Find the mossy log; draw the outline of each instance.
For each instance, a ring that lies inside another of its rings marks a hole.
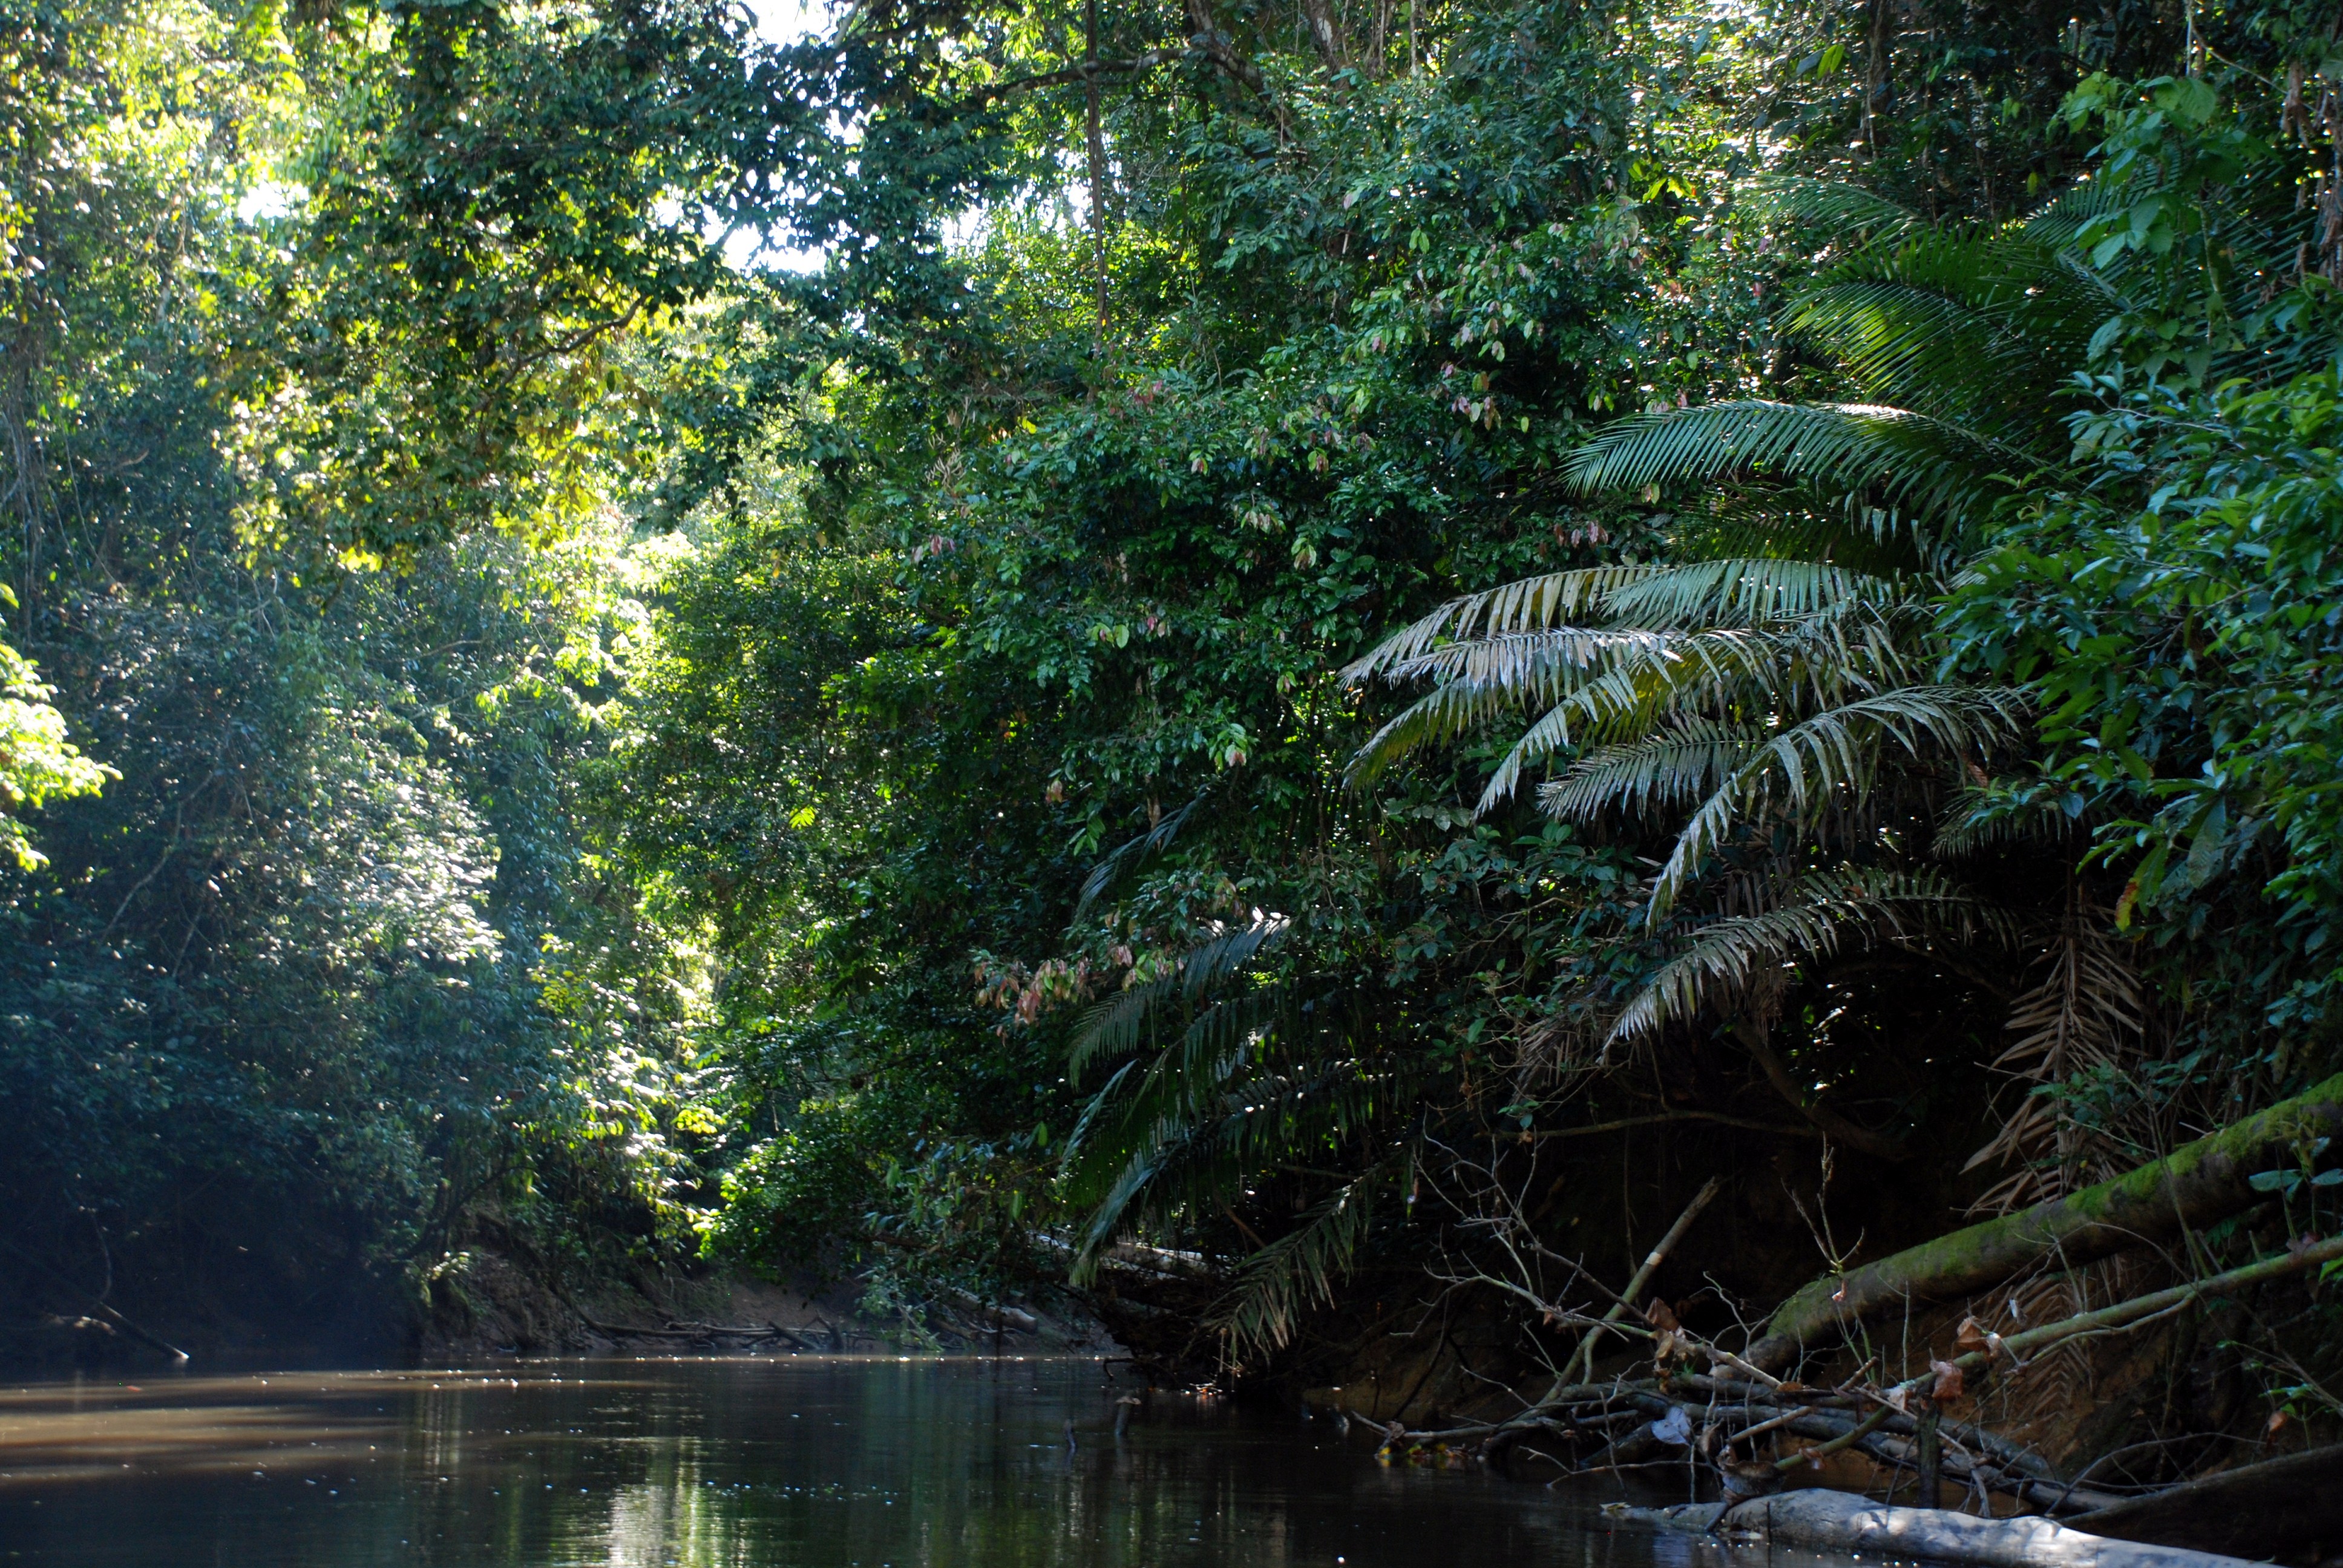
[[[1815,1280],[1782,1304],[1745,1358],[1770,1372],[1788,1367],[1805,1351],[1834,1341],[1862,1323],[1919,1303],[1949,1302],[2005,1283],[2055,1254],[2071,1267],[2216,1222],[2262,1200],[2249,1177],[2298,1160],[2298,1150],[2317,1138],[2343,1136],[2343,1074],[2308,1091],[2111,1181],[2016,1213],[1964,1229],[1838,1276]]]

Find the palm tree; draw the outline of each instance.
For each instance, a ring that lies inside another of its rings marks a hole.
[[[2024,736],[2023,693],[1940,678],[1931,608],[2006,494],[2056,478],[2067,457],[2059,387],[2086,357],[2092,329],[2120,306],[2110,283],[2066,249],[2077,201],[2022,225],[1946,232],[1846,187],[1785,182],[1765,194],[1793,221],[1828,224],[1840,255],[1786,314],[1787,332],[1832,367],[1854,397],[1835,402],[1734,401],[1623,420],[1574,454],[1564,477],[1581,494],[1690,492],[1671,561],[1551,573],[1453,600],[1384,641],[1345,672],[1353,683],[1431,683],[1361,749],[1352,772],[1361,785],[1410,754],[1527,719],[1487,781],[1478,809],[1492,810],[1544,769],[1537,803],[1554,816],[1583,822],[1614,815],[1665,826],[1673,842],[1650,883],[1647,929],[1692,928],[1614,1018],[1605,1051],[1704,1014],[1725,1024],[1800,1109],[1844,1138],[1886,1154],[1894,1144],[1805,1103],[1767,1037],[1792,968],[1882,944],[1940,951],[1982,940],[2018,946],[2017,917],[1953,874],[1937,819]]]

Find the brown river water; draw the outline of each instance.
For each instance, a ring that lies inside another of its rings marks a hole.
[[[1157,1392],[1117,1440],[1114,1401],[1134,1391],[1127,1372],[1091,1360],[800,1358],[542,1361],[465,1371],[96,1378],[0,1389],[0,1563],[100,1568],[447,1565],[472,1568],[1727,1568],[1729,1554],[1706,1542],[1609,1527],[1601,1503],[1682,1501],[1682,1477],[1544,1485],[1483,1473],[1379,1466],[1362,1431],[1342,1439],[1329,1422]],[[1827,1560],[1797,1555],[1798,1568],[1832,1568]]]

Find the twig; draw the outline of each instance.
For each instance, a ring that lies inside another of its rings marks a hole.
[[[1848,1431],[1823,1443],[1775,1462],[1775,1470],[1786,1473],[1803,1463],[1815,1463],[1823,1457],[1854,1445],[1877,1430],[1895,1412],[1894,1407],[1884,1402],[1872,1414]]]
[[[1563,1382],[1573,1377],[1591,1375],[1594,1351],[1598,1340],[1609,1326],[1620,1321],[1632,1307],[1661,1263],[1721,1189],[1719,1180],[1712,1177],[1700,1190],[1669,1230],[1662,1237],[1621,1294],[1619,1300],[1598,1324],[1586,1331],[1570,1362],[1565,1365]]]

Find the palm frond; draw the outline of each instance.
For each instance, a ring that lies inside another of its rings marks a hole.
[[[2023,697],[2014,690],[1953,686],[1906,687],[1861,697],[1791,725],[1764,742],[1692,815],[1654,884],[1651,907],[1655,916],[1669,909],[1706,859],[1723,846],[1740,820],[1781,802],[1789,819],[1811,822],[1822,808],[1865,793],[1887,747],[1916,759],[1931,751],[1951,756],[1983,756],[2014,736],[2026,710]]]
[[[2017,1101],[1991,1140],[1970,1157],[1963,1171],[1996,1163],[2011,1167],[2010,1174],[1971,1205],[1971,1213],[1998,1213],[2055,1197],[2101,1172],[2082,1169],[2094,1154],[2107,1155],[2104,1140],[2079,1127],[2041,1091],[2093,1070],[2124,1066],[2137,1054],[2146,1033],[2147,1006],[2139,977],[2092,910],[2071,909],[2047,950],[2042,980],[2016,1001],[2005,1028],[2016,1039],[1991,1064],[2018,1089]],[[2130,1151],[2116,1151],[2127,1165]]]
[[[1391,637],[1341,671],[1344,683],[1360,686],[1452,641],[1554,628],[1568,618],[1583,616],[1598,606],[1616,588],[1668,568],[1642,565],[1575,569],[1531,577],[1452,599]]]
[[[1346,782],[1353,788],[1364,788],[1402,759],[1427,748],[1451,743],[1493,719],[1519,712],[1520,698],[1503,688],[1454,683],[1435,688],[1379,729],[1356,752],[1346,768]]]
[[[1163,1005],[1176,998],[1192,1002],[1251,963],[1261,952],[1288,936],[1292,923],[1286,916],[1271,914],[1212,937],[1183,955],[1171,973],[1126,990],[1090,1008],[1081,1016],[1069,1057],[1070,1076],[1077,1077],[1092,1063],[1121,1055],[1138,1046],[1142,1032]]]
[[[1170,846],[1212,790],[1209,783],[1204,790],[1152,826],[1148,832],[1124,843],[1105,856],[1085,879],[1070,924],[1079,924],[1094,902],[1145,860]]]
[[[2088,827],[2066,808],[2075,798],[2068,788],[2049,779],[2018,780],[1996,779],[1983,786],[1969,784],[1955,793],[1939,817],[1930,849],[1939,858],[1955,859],[1987,849],[2023,844],[2048,845],[2065,842]]]
[[[1527,729],[1493,770],[1475,809],[1484,815],[1511,796],[1524,774],[1575,743],[1635,736],[1674,716],[1740,712],[1751,709],[1830,707],[1906,678],[1909,662],[1885,622],[1851,613],[1841,616],[1819,616],[1754,630],[1725,628],[1673,637],[1647,658],[1622,659],[1564,697]]]
[[[1609,589],[1601,606],[1607,616],[1636,627],[1662,629],[1753,626],[1826,614],[1854,604],[1885,606],[1902,601],[1911,590],[1894,578],[1813,559],[1737,556],[1654,568]]]
[[[1911,589],[1942,576],[1956,558],[1936,523],[1862,496],[1823,490],[1800,482],[1749,474],[1702,497],[1698,514],[1679,514],[1678,533],[1701,555],[1821,564]]]
[[[1725,1010],[1764,972],[1886,941],[1946,940],[1964,944],[1983,938],[2008,945],[2016,940],[2016,924],[2007,911],[1960,889],[1936,871],[1902,872],[1848,866],[1799,879],[1780,906],[1759,913],[1720,920],[1696,930],[1685,950],[1662,966],[1623,1011],[1610,1033],[1612,1041],[1632,1041],[1655,1035],[1668,1021],[1693,1017],[1705,1007]]]
[[[1443,677],[1431,691],[1383,725],[1354,755],[1346,775],[1353,787],[1363,787],[1402,758],[1423,748],[1448,743],[1498,718],[1541,707],[1548,709],[1507,757],[1483,799],[1483,809],[1509,794],[1521,768],[1569,742],[1570,723],[1598,724],[1604,714],[1654,701],[1655,695],[1687,681],[1729,679],[1736,669],[1745,678],[1762,674],[1770,665],[1756,643],[1765,634],[1725,631],[1679,633],[1626,628],[1604,633],[1567,628],[1544,633],[1503,633],[1448,644],[1385,668],[1391,678]]]
[[[1593,749],[1572,762],[1562,777],[1540,787],[1539,803],[1555,818],[1587,820],[1614,807],[1638,813],[1700,800],[1738,772],[1753,748],[1763,741],[1767,732],[1758,726],[1722,722],[1694,716],[1670,719],[1648,736]]]
[[[2014,226],[2026,238],[2046,248],[2062,250],[2072,246],[2087,226],[2157,192],[2164,183],[2154,165],[2140,163],[2124,178],[2102,176],[2074,182],[2047,199]]]
[[[1770,176],[1754,181],[1742,199],[1764,219],[1819,231],[1839,245],[1864,245],[1892,241],[1921,229],[1926,220],[1902,206],[1854,185],[1808,176]]]
[[[1315,1063],[1309,1073],[1269,1072],[1232,1079],[1210,1102],[1187,1112],[1131,1118],[1120,1141],[1095,1142],[1081,1170],[1070,1171],[1069,1191],[1074,1202],[1092,1204],[1078,1250],[1078,1263],[1130,1230],[1171,1221],[1182,1208],[1196,1210],[1227,1200],[1248,1175],[1281,1160],[1318,1157],[1348,1142],[1398,1099],[1398,1086],[1344,1054]]]
[[[1842,494],[1872,490],[1930,517],[1958,520],[1995,495],[1995,474],[2031,472],[2039,461],[2025,450],[1949,422],[1892,407],[1855,404],[1791,404],[1750,398],[1635,417],[1614,424],[1574,453],[1564,470],[1565,482],[1584,492],[1630,490],[1678,481],[1715,480],[1742,472],[1780,475]]]
[[[1314,1205],[1294,1230],[1257,1250],[1241,1264],[1232,1291],[1207,1314],[1206,1325],[1220,1332],[1240,1355],[1277,1351],[1292,1342],[1302,1313],[1313,1306],[1332,1304],[1337,1280],[1352,1267],[1373,1221],[1371,1193],[1389,1173],[1380,1163]]]
[[[1394,683],[1423,678],[1475,689],[1505,692],[1522,701],[1551,701],[1573,686],[1584,672],[1623,658],[1665,658],[1669,639],[1666,631],[1636,627],[1603,628],[1566,626],[1545,630],[1494,633],[1451,642],[1388,668],[1387,678]]]

